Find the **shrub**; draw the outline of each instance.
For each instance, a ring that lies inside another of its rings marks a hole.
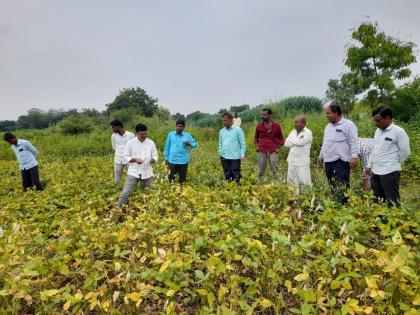
[[[70,135],[80,134],[85,133],[89,133],[94,129],[94,125],[91,119],[88,117],[82,115],[76,116],[77,115],[73,115],[66,118],[58,124],[58,127],[63,134]]]

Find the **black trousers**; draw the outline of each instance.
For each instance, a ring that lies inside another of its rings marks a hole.
[[[222,157],[221,158],[221,164],[223,168],[225,179],[229,181],[235,181],[239,184],[240,183],[241,173],[241,160],[239,159],[226,159]]]
[[[39,178],[38,166],[36,166],[29,169],[21,170],[22,178],[23,189],[25,190],[32,187],[34,185],[35,185],[36,189],[42,192],[43,188]]]
[[[331,162],[325,162],[325,168],[326,176],[331,190],[334,195],[334,197],[341,201],[342,203],[346,204],[348,200],[345,196],[345,192],[350,186],[350,162],[345,162],[339,159],[339,160]]]
[[[170,182],[173,182],[175,179],[175,177],[178,173],[179,177],[179,183],[183,183],[186,181],[186,177],[188,168],[188,163],[186,164],[169,164],[169,174],[168,178]]]
[[[373,191],[374,195],[378,202],[385,201],[387,202],[389,206],[395,206],[400,207],[400,192],[399,194],[400,177],[401,171],[396,171],[388,174],[382,175],[372,174],[371,179],[371,187]]]

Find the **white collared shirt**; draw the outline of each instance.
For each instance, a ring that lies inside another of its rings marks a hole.
[[[292,130],[286,139],[284,146],[290,148],[287,160],[290,165],[299,166],[305,166],[310,165],[310,150],[313,137],[311,130],[305,127],[301,132],[297,133],[296,129]]]
[[[353,122],[342,117],[338,123],[328,123],[324,131],[324,135],[323,142],[319,158],[326,162],[333,162],[340,159],[345,162],[349,161],[353,158],[358,158],[359,150],[358,133],[357,128]]]
[[[111,140],[112,146],[115,152],[114,161],[114,163],[119,164],[127,164],[128,162],[125,158],[124,153],[125,155],[125,149],[127,142],[131,139],[135,137],[135,135],[129,131],[125,131],[123,135],[121,135],[118,133],[113,133],[111,137]]]
[[[127,142],[125,149],[125,157],[127,161],[129,161],[134,158],[138,158],[143,160],[144,162],[140,164],[136,163],[129,163],[127,174],[137,178],[145,179],[149,178],[153,176],[153,171],[152,166],[150,162],[153,158],[157,163],[158,157],[157,150],[154,141],[147,138],[142,142],[136,137]]]
[[[401,164],[404,163],[410,154],[409,138],[406,132],[400,127],[391,123],[387,128],[383,130],[377,127],[374,137],[373,150],[368,164],[374,174],[383,175],[396,171],[401,171]]]

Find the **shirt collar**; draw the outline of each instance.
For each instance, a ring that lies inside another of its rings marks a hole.
[[[392,122],[388,127],[383,130],[386,131],[387,131],[392,129],[394,125]]]
[[[340,125],[343,123],[344,118],[342,116],[339,121],[335,123],[333,123],[333,126]]]

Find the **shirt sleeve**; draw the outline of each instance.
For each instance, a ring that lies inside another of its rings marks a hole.
[[[292,139],[289,140],[290,144],[296,146],[303,146],[307,144],[312,142],[312,134],[313,133],[309,132],[308,133],[300,135],[299,134],[296,138]]]
[[[292,135],[292,132],[294,131],[290,132],[285,141],[285,142],[284,146],[288,148],[291,148],[292,146],[291,139],[290,139]]]
[[[196,148],[198,145],[196,141],[192,136],[192,135],[189,134],[189,141],[191,145],[191,148]]]
[[[124,156],[127,162],[129,163],[133,157],[131,155],[131,150],[130,145],[128,142],[127,145],[125,147],[124,152]]]
[[[326,138],[325,136],[327,132],[327,129],[328,125],[327,125],[324,130],[323,141],[319,155],[319,157],[318,158],[322,160],[324,159],[324,152],[326,145]]]
[[[283,136],[282,130],[280,124],[278,125],[279,127],[279,146],[284,145],[285,141],[284,137]]]
[[[170,134],[168,134],[165,144],[164,154],[164,158],[167,162],[169,159],[169,155],[171,143],[170,138]]]
[[[116,148],[115,143],[115,138],[113,133],[111,136],[111,142],[113,150],[115,151],[115,146]]]
[[[222,130],[220,130],[219,133],[219,141],[218,152],[219,156],[221,156],[222,150]]]
[[[38,153],[37,149],[28,141],[25,143],[25,147],[36,157]]]
[[[257,124],[255,131],[254,140],[254,144],[257,145],[259,141],[259,135],[258,126]]]
[[[401,164],[405,162],[409,156],[410,154],[409,138],[407,134],[404,130],[402,130],[398,133],[397,138],[397,145],[399,149],[399,160]]]
[[[349,126],[347,130],[347,140],[349,144],[351,151],[351,158],[358,158],[360,150],[359,149],[359,142],[357,128],[353,123],[349,123]]]
[[[241,158],[245,157],[246,149],[245,133],[244,133],[243,129],[240,129],[239,134],[240,149],[241,153]]]
[[[152,153],[151,151],[152,155],[152,157],[151,155],[152,159],[154,159],[157,163],[158,159],[158,155],[157,151],[156,146],[157,145],[153,144]]]

